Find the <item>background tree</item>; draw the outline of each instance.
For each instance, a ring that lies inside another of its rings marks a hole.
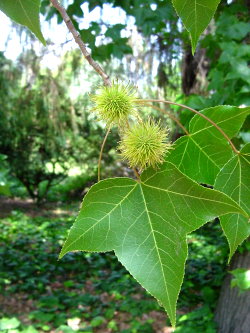
[[[88,99],[82,97],[73,102],[68,89],[72,82],[72,67],[78,69],[76,65],[78,54],[67,55],[63,64],[59,67],[58,72],[54,74],[49,69],[41,70],[39,64],[39,58],[33,51],[29,51],[25,54],[22,54],[16,67],[1,54],[1,84],[3,88],[1,92],[2,106],[0,110],[1,121],[0,126],[0,147],[1,153],[7,156],[11,173],[23,183],[31,197],[39,203],[46,197],[50,187],[56,185],[66,177],[68,172],[74,165],[89,162],[89,174],[92,178],[96,169],[98,154],[98,148],[101,144],[101,138],[102,128],[98,125],[92,125],[87,108],[89,104]],[[106,155],[109,162],[113,158]]]

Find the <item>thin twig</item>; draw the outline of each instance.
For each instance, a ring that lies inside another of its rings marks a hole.
[[[111,85],[111,83],[109,77],[104,71],[98,63],[94,61],[90,54],[87,50],[85,43],[82,40],[79,33],[78,33],[73,24],[65,9],[58,1],[59,0],[50,0],[51,4],[59,11],[63,19],[69,30],[72,34],[82,53],[85,58],[94,69],[102,78],[105,85]]]
[[[139,173],[135,167],[133,168],[132,169],[139,183],[140,182],[141,182],[140,174]]]
[[[239,154],[239,152],[234,145],[226,133],[214,122],[209,118],[203,114],[196,110],[192,108],[185,105],[169,101],[163,100],[153,99],[141,100],[143,99],[138,99],[135,101],[143,105],[144,102],[153,102],[164,103],[170,105],[174,105],[187,109],[205,119],[215,127],[225,138],[229,143],[231,146],[233,151],[237,154]]]
[[[165,110],[151,104],[143,103],[144,106],[147,106],[152,108],[163,113],[167,114],[172,120],[176,122],[179,127],[182,128],[182,129],[186,135],[189,135],[189,132],[187,130],[176,117],[169,112]]]
[[[98,182],[100,181],[101,177],[101,166],[102,156],[106,141],[111,129],[111,125],[110,125],[103,140],[99,156],[98,165]]]

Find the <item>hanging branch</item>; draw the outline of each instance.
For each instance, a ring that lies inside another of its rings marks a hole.
[[[58,1],[59,0],[50,0],[51,4],[58,10],[62,17],[70,32],[71,32],[83,55],[88,62],[93,68],[102,78],[103,81],[106,86],[111,85],[111,83],[109,77],[104,71],[98,63],[94,61],[90,54],[87,50],[85,43],[83,42],[79,33],[75,28],[72,22],[65,9]]]

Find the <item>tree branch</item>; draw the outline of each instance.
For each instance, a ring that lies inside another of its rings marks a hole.
[[[85,43],[82,40],[79,33],[78,32],[75,28],[72,22],[65,9],[58,1],[59,0],[50,0],[51,4],[58,10],[62,17],[70,32],[71,32],[83,55],[88,62],[93,68],[102,78],[103,81],[105,85],[111,85],[111,83],[108,75],[106,74],[98,63],[94,61],[90,54],[87,50]]]
[[[111,129],[111,125],[109,126],[103,141],[101,146],[100,155],[99,153],[98,168],[98,183],[101,179],[101,164],[103,152],[106,141]]]

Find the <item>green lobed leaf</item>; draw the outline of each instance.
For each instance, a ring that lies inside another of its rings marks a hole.
[[[4,12],[7,16],[16,22],[29,28],[44,45],[46,44],[45,40],[41,32],[40,27],[39,14],[40,4],[40,0],[0,0],[0,10]]]
[[[250,216],[250,143],[247,143],[242,149],[239,155],[234,157],[225,165],[216,178],[215,188],[227,194],[239,204]],[[250,222],[247,217],[237,214],[228,214],[221,217],[220,220],[221,225],[229,244],[230,250],[229,261],[237,248],[250,234]]]
[[[194,54],[197,44],[198,40],[201,34],[205,29],[208,25],[212,18],[216,10],[220,0],[172,0],[173,5],[178,15],[182,20],[185,27],[190,34],[192,46],[192,51]]]
[[[172,163],[167,162],[162,165],[160,170],[156,171],[149,169],[142,174],[141,183],[128,178],[117,178],[104,180],[93,186],[84,199],[81,210],[60,253],[60,258],[70,251],[99,251],[103,252],[114,250],[119,260],[144,288],[155,297],[163,306],[169,315],[172,325],[175,326],[176,318],[175,312],[177,299],[183,279],[185,262],[187,255],[187,246],[186,235],[216,217],[230,212],[239,213],[244,213],[242,209],[231,199],[223,193],[202,187],[181,173]]]
[[[213,125],[203,118],[196,114],[191,120],[189,128],[190,135],[184,136],[179,139],[175,142],[175,149],[167,156],[167,160],[175,164],[181,171],[194,180],[198,182],[213,185],[216,177],[221,169],[234,155],[231,147],[225,138]],[[231,106],[218,106],[206,109],[201,112],[216,123],[228,136],[230,139],[237,135],[246,118],[250,113],[250,107],[242,108]]]

